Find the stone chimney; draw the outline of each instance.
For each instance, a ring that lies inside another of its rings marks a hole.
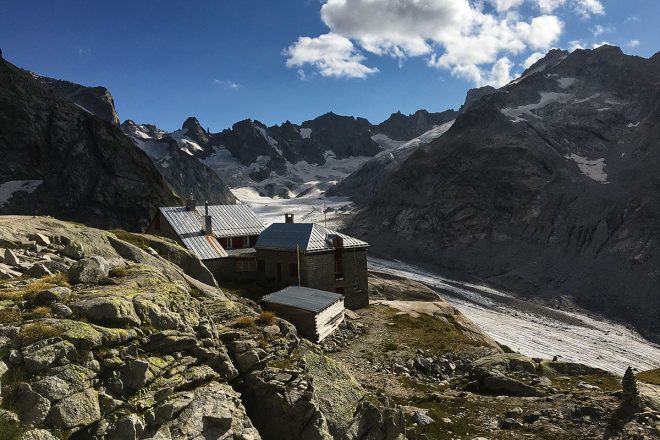
[[[195,201],[193,193],[191,192],[186,202],[186,210],[189,211],[194,211],[196,207],[196,201]]]
[[[212,234],[212,217],[209,213],[208,202],[205,202],[205,212],[204,219],[203,232],[206,234]]]
[[[286,213],[285,216],[285,223],[294,223],[294,214],[290,213]]]

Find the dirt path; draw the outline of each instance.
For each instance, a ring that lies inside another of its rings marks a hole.
[[[485,286],[449,280],[401,262],[370,258],[368,269],[400,276],[422,282],[437,291],[439,296],[457,308],[498,342],[528,356],[550,358],[557,355],[563,360],[577,362],[601,368],[621,375],[628,365],[644,370],[660,367],[660,347],[646,340],[637,333],[623,326],[577,313],[562,312],[512,297],[505,293]]]

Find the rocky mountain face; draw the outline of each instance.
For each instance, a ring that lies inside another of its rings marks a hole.
[[[252,187],[265,196],[293,197],[315,190],[324,191],[334,183],[343,179],[371,157],[420,136],[449,121],[456,112],[452,110],[441,113],[431,113],[421,110],[412,115],[394,114],[382,124],[374,125],[364,118],[337,115],[331,112],[298,125],[287,121],[282,124],[269,127],[256,120],[244,120],[219,133],[211,133],[203,128],[199,121],[193,117],[187,119],[180,130],[166,134],[154,127],[141,126],[140,133],[136,135],[135,130],[127,125],[125,131],[142,147],[147,143],[153,146],[155,141],[176,143],[181,150],[196,157],[219,175],[232,187]],[[317,182],[321,187],[311,187],[307,182]],[[175,183],[168,180],[176,189]]]
[[[435,127],[451,121],[455,119],[457,115],[456,110],[449,110],[438,113],[430,113],[425,110],[419,110],[410,115],[405,115],[400,112],[394,113],[386,120],[376,126],[374,131],[388,136],[390,139],[400,141],[408,141],[422,135]]]
[[[103,87],[90,87],[84,86],[67,81],[54,79],[33,74],[31,75],[42,84],[50,91],[61,94],[81,108],[114,125],[119,127],[119,118],[116,112],[113,98],[109,91]]]
[[[140,125],[131,120],[127,120],[122,123],[121,128],[125,135],[129,137],[137,146],[149,156],[168,184],[182,197],[192,194],[196,200],[207,201],[212,204],[236,204],[236,199],[222,179],[216,173],[201,162],[193,155],[180,147],[176,140],[153,125]],[[197,138],[195,130],[191,128],[191,133]],[[205,134],[202,129],[201,135]]]
[[[619,48],[604,46],[594,50],[554,51],[531,67],[519,79],[472,104],[443,136],[418,149],[379,185],[372,200],[363,202],[364,209],[355,219],[352,231],[368,239],[375,251],[424,264],[471,272],[493,283],[530,296],[542,297],[569,296],[581,306],[627,321],[656,341],[660,336],[660,271],[660,247],[657,224],[660,213],[660,125],[660,54],[648,59],[624,55]]]
[[[41,77],[22,70],[0,59],[0,189],[0,213],[45,214],[98,226],[137,229],[146,225],[157,206],[181,202],[145,154],[138,150],[115,125],[116,120],[111,98],[105,89],[91,89]]]
[[[458,114],[463,114],[468,110],[470,106],[482,98],[496,92],[497,89],[491,86],[484,86],[479,88],[471,89],[467,92],[466,98],[464,103],[459,110]]]

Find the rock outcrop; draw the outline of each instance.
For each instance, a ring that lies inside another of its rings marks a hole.
[[[138,229],[146,225],[158,206],[177,204],[180,200],[167,184],[146,155],[137,149],[106,116],[100,117],[73,101],[69,95],[88,96],[84,87],[78,92],[64,93],[73,86],[45,79],[20,69],[0,59],[0,155],[3,159],[0,163],[0,214],[50,215],[97,226]]]
[[[255,304],[193,279],[195,257],[181,247],[176,257],[169,256],[171,243],[155,243],[164,255],[151,254],[132,243],[147,238],[127,233],[116,234],[47,218],[0,216],[0,242],[15,254],[19,276],[1,282],[0,296],[0,434],[8,438],[45,439],[56,438],[114,440],[137,439],[336,439],[394,438],[406,430],[400,407],[372,406],[368,411],[358,404],[367,394],[344,367],[326,357],[318,346],[298,338],[294,326],[278,318],[262,324]],[[52,263],[52,275],[31,279],[26,274],[37,262]],[[78,261],[64,255],[68,243],[78,243],[85,253]],[[178,266],[164,257],[183,264]]]

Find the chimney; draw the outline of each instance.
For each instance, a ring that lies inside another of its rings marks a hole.
[[[210,214],[209,216],[208,202],[205,202],[205,210],[204,223],[204,227],[203,232],[206,234],[212,234],[212,218]]]
[[[288,214],[285,214],[285,223],[294,223],[294,214],[290,213],[286,213]]]
[[[196,206],[196,204],[193,193],[191,192],[186,202],[186,209],[187,211],[191,211],[195,210]]]

